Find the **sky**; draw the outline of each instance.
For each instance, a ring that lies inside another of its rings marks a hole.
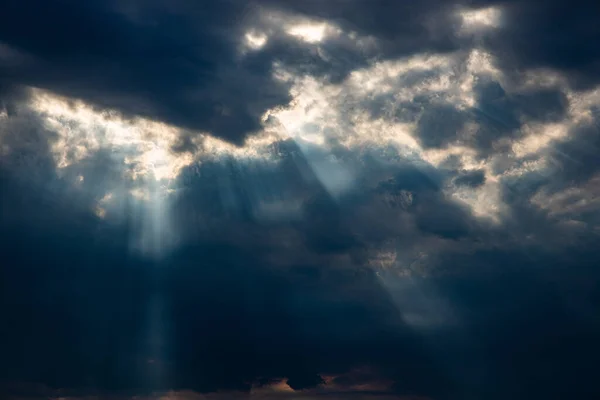
[[[600,357],[600,7],[587,1],[533,0],[246,0],[3,0],[0,13],[0,399],[213,400],[392,400],[599,399],[598,364]]]

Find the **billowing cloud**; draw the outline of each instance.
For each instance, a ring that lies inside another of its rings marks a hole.
[[[600,88],[593,8],[555,2],[427,1],[417,3],[384,1],[302,2],[279,0],[205,2],[28,2],[10,2],[0,17],[0,313],[0,393],[10,398],[221,399],[334,399],[593,398],[598,392],[595,363],[600,354],[598,239],[600,232],[599,184]]]

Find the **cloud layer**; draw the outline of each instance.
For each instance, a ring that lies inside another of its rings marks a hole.
[[[596,43],[598,9],[576,3],[520,1],[405,2],[351,0],[328,2],[259,1],[87,2],[9,1],[0,18],[0,265],[0,392],[9,398],[268,399],[336,399],[593,398],[599,394],[595,364],[600,354],[599,286],[600,79]]]

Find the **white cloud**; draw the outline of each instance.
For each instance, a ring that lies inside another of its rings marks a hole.
[[[297,37],[302,40],[309,43],[316,43],[320,42],[325,38],[326,34],[327,25],[323,23],[316,24],[304,23],[306,24],[292,25],[286,30],[289,35]]]
[[[132,166],[132,179],[155,179],[159,181],[173,179],[177,176],[180,170],[191,162],[191,158],[185,155],[174,155],[169,150],[179,136],[179,130],[164,124],[143,119],[127,120],[115,115],[97,111],[82,102],[73,101],[39,90],[34,90],[30,106],[43,117],[49,128],[57,133],[58,137],[52,148],[59,169],[81,161],[97,151],[106,150],[120,154],[124,163]]]
[[[488,7],[488,8],[464,10],[459,11],[459,14],[462,19],[462,24],[460,32],[461,34],[477,32],[486,29],[498,28],[500,26],[502,14],[501,9],[494,7]]]
[[[249,32],[245,34],[246,44],[253,50],[258,50],[262,48],[266,44],[268,40],[268,36],[263,33]]]

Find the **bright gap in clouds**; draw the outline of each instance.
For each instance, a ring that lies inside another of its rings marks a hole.
[[[176,178],[180,170],[191,163],[191,158],[185,154],[175,156],[168,150],[178,138],[179,130],[164,124],[142,119],[129,121],[108,113],[97,112],[91,107],[81,102],[72,103],[61,97],[43,91],[33,90],[32,108],[44,116],[50,128],[58,133],[58,139],[54,144],[52,149],[59,168],[65,168],[84,159],[99,150],[109,150],[131,167],[130,172],[132,180],[153,180],[164,182]]]
[[[246,43],[250,48],[254,50],[258,50],[262,48],[267,42],[268,38],[266,34],[253,32],[249,32],[245,34]]]
[[[326,34],[327,24],[323,23],[303,23],[305,24],[294,25],[287,29],[287,33],[309,43],[316,43],[320,42],[325,38]]]
[[[443,54],[421,55],[380,62],[352,71],[344,81],[334,84],[325,82],[315,77],[299,76],[281,64],[274,64],[274,77],[290,84],[293,100],[289,105],[266,111],[263,131],[248,138],[243,146],[237,147],[209,135],[197,135],[192,138],[201,150],[196,154],[185,153],[173,154],[170,150],[182,133],[177,128],[143,119],[125,120],[116,115],[99,112],[80,102],[73,104],[62,98],[42,91],[35,91],[33,107],[59,135],[53,146],[53,152],[60,171],[85,160],[96,152],[108,150],[120,169],[122,182],[116,187],[107,187],[94,210],[99,217],[111,220],[111,204],[124,195],[134,203],[139,227],[144,248],[163,247],[163,235],[172,236],[168,215],[171,186],[183,168],[208,158],[231,157],[238,160],[258,158],[277,162],[269,147],[278,140],[293,139],[303,152],[315,175],[334,199],[353,189],[359,166],[333,157],[334,146],[338,146],[362,154],[369,149],[394,147],[402,159],[428,163],[438,168],[450,157],[458,157],[465,171],[484,170],[487,178],[482,186],[474,188],[449,186],[444,189],[447,195],[467,205],[476,216],[498,223],[505,211],[500,192],[500,181],[504,178],[492,169],[495,159],[481,159],[473,148],[459,142],[478,132],[478,123],[471,120],[457,136],[459,141],[440,148],[423,148],[416,131],[417,121],[398,120],[395,116],[418,97],[435,99],[435,104],[450,104],[463,111],[477,107],[474,89],[477,80],[483,78],[502,82],[502,76],[491,56],[478,48],[467,54]],[[568,126],[562,121],[553,126],[525,125],[523,138],[513,144],[515,163],[529,154],[538,152],[553,141],[564,137]],[[324,23],[296,20],[294,25],[276,15],[271,18],[290,34],[310,43],[316,43],[324,39],[331,27]],[[462,12],[465,24],[495,27],[500,14],[497,8]],[[374,118],[364,106],[364,102],[379,97],[389,98],[378,117]],[[247,45],[257,48],[265,45],[268,36],[257,29],[246,34]],[[417,82],[410,80],[419,75],[426,77]],[[514,168],[503,173],[512,174],[519,172]]]
[[[80,189],[86,181],[98,182],[98,169],[85,167],[98,153],[107,154],[111,161],[110,167],[118,176],[94,184],[102,187],[90,188],[95,192],[101,193],[92,211],[100,218],[108,221],[119,220],[127,214],[128,223],[134,227],[130,245],[136,250],[153,257],[161,256],[173,245],[176,236],[169,214],[169,189],[183,167],[188,166],[194,159],[187,153],[175,155],[169,150],[178,138],[179,130],[164,124],[142,119],[126,120],[117,115],[97,111],[82,102],[70,102],[62,97],[38,90],[33,90],[31,108],[41,115],[50,130],[58,134],[51,148],[59,174],[69,174],[72,169],[84,168],[85,172],[77,171],[76,182]]]

